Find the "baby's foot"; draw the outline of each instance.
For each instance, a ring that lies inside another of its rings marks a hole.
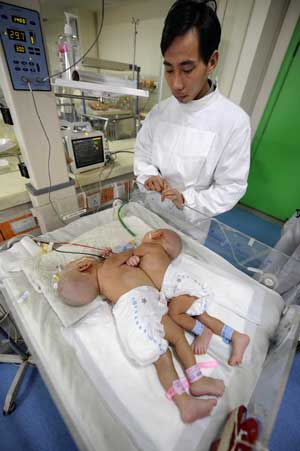
[[[225,387],[224,384],[223,380],[204,376],[201,376],[199,379],[192,383],[190,385],[189,389],[191,394],[195,396],[210,395],[211,395],[219,397],[223,395]]]
[[[228,360],[229,365],[234,366],[241,364],[243,357],[245,351],[249,343],[250,339],[248,335],[244,334],[234,331],[233,335],[232,336],[232,352],[229,361]]]
[[[192,349],[195,355],[196,354],[205,354],[207,351],[209,343],[213,334],[211,330],[206,327],[204,327],[204,329],[201,335],[196,337],[193,342],[192,345]]]
[[[184,401],[179,407],[181,418],[184,423],[191,423],[199,419],[209,416],[213,408],[217,403],[216,399],[202,400],[193,398],[189,396]]]

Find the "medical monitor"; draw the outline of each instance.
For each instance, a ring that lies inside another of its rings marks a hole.
[[[106,160],[106,143],[103,132],[98,131],[94,131],[92,132],[74,133],[70,136],[66,136],[66,141],[68,153],[72,161],[71,164],[72,173],[77,173],[100,167],[104,165]]]

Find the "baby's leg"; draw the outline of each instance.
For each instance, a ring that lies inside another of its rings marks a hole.
[[[228,363],[233,366],[238,365],[242,362],[243,356],[246,349],[249,343],[250,339],[248,335],[235,331],[221,321],[211,316],[204,312],[203,314],[199,315],[200,321],[216,334],[222,337],[227,342],[232,344],[232,352]]]
[[[196,336],[192,344],[192,349],[195,355],[196,354],[200,355],[202,354],[206,354],[209,344],[213,334],[211,330],[205,326],[200,322],[199,317],[196,317],[201,325],[202,325],[203,329],[200,335],[196,335]]]
[[[194,354],[205,354],[212,336],[212,332],[199,321],[199,316],[195,317],[195,318],[185,313],[192,305],[197,298],[192,296],[186,295],[182,295],[172,299],[169,304],[169,315],[173,320],[175,322],[184,329],[193,333],[196,337],[193,343],[192,347]]]
[[[191,423],[210,414],[217,401],[213,399],[205,400],[196,399],[190,396],[185,392],[174,367],[170,350],[163,354],[155,364],[156,370],[161,383],[168,395],[169,399],[173,399],[179,410],[183,422],[187,423]]]
[[[209,395],[222,396],[224,389],[224,384],[222,380],[209,377],[203,376],[196,362],[196,360],[191,348],[185,337],[183,329],[174,322],[168,315],[164,315],[161,321],[164,327],[165,337],[168,342],[174,346],[177,355],[185,370],[188,379],[190,383],[190,391],[194,396]]]

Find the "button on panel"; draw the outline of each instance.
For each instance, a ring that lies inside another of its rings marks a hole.
[[[14,90],[29,90],[28,81],[30,81],[32,90],[43,91],[52,91],[48,77],[49,76],[40,21],[38,12],[25,7],[10,4],[0,0],[0,35],[6,61],[11,78],[12,85]],[[11,28],[14,33],[8,34],[7,29]],[[36,80],[39,76],[39,81]]]

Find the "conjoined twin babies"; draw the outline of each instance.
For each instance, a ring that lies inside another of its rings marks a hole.
[[[159,229],[147,233],[139,246],[116,254],[106,248],[100,261],[90,257],[75,260],[65,265],[58,280],[57,289],[59,295],[64,302],[72,306],[80,306],[90,303],[99,293],[109,300],[113,307],[113,313],[121,342],[126,355],[138,365],[146,365],[154,363],[160,381],[169,399],[174,401],[179,410],[183,422],[189,423],[209,415],[216,404],[216,399],[199,399],[200,396],[208,395],[219,397],[223,395],[224,385],[222,380],[204,376],[201,371],[201,362],[197,363],[194,354],[206,353],[212,333],[222,337],[225,342],[231,344],[232,349],[228,364],[234,366],[240,364],[250,340],[248,335],[239,332],[208,314],[207,309],[212,293],[193,276],[176,268],[172,261],[181,253],[182,245],[180,236],[170,229]],[[186,375],[185,379],[180,379],[175,369],[169,347],[170,343],[173,347]],[[189,331],[196,336],[191,348],[183,331]]]

